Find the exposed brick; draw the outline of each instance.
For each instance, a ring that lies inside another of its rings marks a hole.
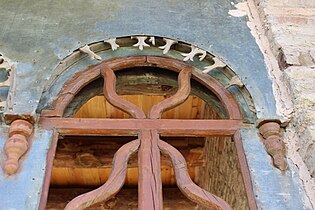
[[[312,59],[312,60],[315,64],[315,48],[311,50],[310,51],[310,55]]]
[[[288,127],[293,128],[296,135],[299,139],[297,143],[292,139],[287,141],[292,141],[294,145],[291,149],[299,148],[299,158],[291,157],[291,159],[302,158],[311,175],[315,177],[315,85],[315,0],[253,0],[257,3],[260,16],[269,29],[266,33],[275,56],[277,56],[280,68],[283,70],[283,78],[292,94],[294,112],[292,118]],[[305,187],[308,193],[314,206],[315,206],[314,192],[313,187]],[[308,182],[306,176],[301,180]],[[281,50],[279,54],[279,47]]]
[[[307,24],[308,21],[307,18],[303,17],[298,17],[284,16],[280,16],[276,18],[278,23],[282,24],[286,23],[287,25],[287,23],[294,24]]]
[[[308,53],[300,53],[299,58],[300,64],[304,66],[314,66],[315,64],[313,61],[313,60],[310,54]]]

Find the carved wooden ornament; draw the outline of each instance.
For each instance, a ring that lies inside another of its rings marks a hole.
[[[105,184],[97,189],[79,196],[75,198],[66,206],[65,210],[83,209],[101,202],[106,202],[110,199],[120,190],[124,183],[128,159],[134,153],[138,151],[139,175],[139,190],[138,206],[139,210],[156,209],[163,210],[162,186],[160,166],[160,151],[170,157],[172,161],[178,186],[182,193],[191,200],[212,209],[228,210],[232,208],[222,199],[204,190],[195,184],[193,182],[189,176],[185,159],[178,150],[160,139],[158,129],[153,128],[139,130],[138,139],[130,142],[121,147],[115,155],[113,162],[113,167],[111,175]],[[105,65],[101,71],[104,78],[104,95],[111,104],[128,113],[135,119],[146,119],[146,121],[156,120],[160,120],[161,116],[163,112],[176,106],[184,102],[190,94],[191,87],[190,85],[191,69],[185,68],[180,72],[178,77],[179,87],[177,92],[172,96],[153,106],[146,117],[145,113],[138,107],[131,103],[119,97],[115,91],[116,79],[115,75],[112,69]]]
[[[229,205],[222,199],[208,192],[194,184],[187,171],[187,165],[182,155],[173,147],[160,139],[160,136],[233,136],[240,126],[242,118],[236,102],[230,93],[220,84],[207,75],[200,72],[195,72],[189,64],[173,59],[154,56],[135,56],[105,61],[79,74],[67,83],[49,110],[43,110],[39,123],[44,129],[56,129],[60,135],[113,135],[131,135],[138,136],[137,140],[131,141],[120,148],[115,155],[111,174],[106,183],[99,188],[74,198],[66,207],[66,209],[84,209],[101,203],[105,203],[114,197],[124,184],[128,160],[131,155],[138,152],[138,170],[139,174],[138,185],[138,206],[139,210],[154,209],[163,209],[161,173],[160,168],[160,152],[169,157],[172,161],[178,186],[183,194],[191,200],[205,207],[212,209],[232,209]],[[178,80],[178,90],[174,95],[153,106],[147,115],[138,107],[120,97],[116,92],[116,79],[114,71],[134,66],[151,66],[153,65],[163,67],[179,73]],[[67,118],[63,117],[64,111],[81,87],[98,78],[101,74],[104,79],[104,95],[108,102],[131,115],[132,119],[97,119]],[[228,113],[230,119],[214,120],[210,119],[196,120],[161,119],[162,113],[183,103],[190,94],[190,79],[192,74],[200,82],[220,98]],[[250,209],[256,209],[254,202]],[[84,156],[81,160],[87,160]]]
[[[280,134],[280,125],[276,122],[269,122],[265,123],[259,127],[259,130],[264,139],[263,142],[268,153],[272,156],[273,160],[273,164],[278,168],[283,171],[285,171],[287,167],[287,164],[285,158],[285,148],[284,144],[281,139]]]
[[[16,173],[19,167],[19,159],[25,154],[28,149],[28,140],[33,131],[33,125],[27,121],[23,120],[16,120],[14,121],[13,121],[10,128],[9,137],[7,141],[6,142],[4,149],[7,156],[7,159],[5,163],[4,170],[6,174],[11,175]]]

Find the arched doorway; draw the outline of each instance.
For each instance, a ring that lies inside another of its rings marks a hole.
[[[237,153],[249,202],[250,208],[256,208],[252,193],[248,172],[240,139],[238,133],[242,120],[242,116],[235,100],[231,94],[219,83],[208,75],[200,73],[190,65],[177,60],[163,57],[151,56],[137,56],[133,57],[119,58],[105,61],[78,74],[72,79],[67,82],[50,109],[46,109],[42,113],[40,124],[46,128],[56,128],[59,135],[102,135],[117,134],[124,135],[128,134],[139,136],[139,131],[150,130],[151,134],[147,134],[146,140],[149,136],[156,145],[154,151],[153,159],[159,160],[159,149],[171,157],[176,175],[177,183],[179,187],[189,199],[209,207],[218,208],[228,208],[223,200],[218,203],[217,199],[211,199],[211,195],[204,197],[204,193],[208,194],[197,186],[193,185],[187,174],[182,177],[184,172],[188,172],[182,158],[174,157],[174,154],[180,156],[173,147],[169,147],[165,144],[159,145],[159,135],[182,136],[216,136],[231,137],[235,143]],[[142,67],[160,69],[179,73],[179,88],[175,95],[168,98],[151,109],[148,120],[145,114],[132,104],[118,97],[115,91],[115,76],[113,72],[122,72],[132,68],[140,68]],[[86,119],[64,118],[75,112],[75,107],[80,107],[85,100],[76,100],[75,97],[97,90],[87,86],[88,84],[97,83],[102,74],[105,80],[104,94],[109,103],[126,111],[136,119],[111,120],[105,119]],[[224,119],[201,120],[190,120],[182,121],[167,119],[160,119],[163,111],[183,102],[184,102],[190,93],[190,76],[194,84],[195,94],[206,93],[213,96],[208,100],[217,105],[214,110],[226,110],[217,115]],[[148,172],[141,171],[143,166],[151,168],[155,165],[157,174],[149,174],[147,178],[140,178],[140,183],[139,204],[144,201],[142,208],[146,208],[149,204],[161,209],[161,182],[154,182],[160,178],[160,174],[158,165],[159,161],[155,163],[145,163],[149,158],[142,158],[139,163],[139,174],[144,174]],[[85,200],[82,205],[89,205],[93,203],[91,200],[100,201],[105,198],[100,191],[104,191],[104,186],[98,190],[85,195]],[[123,177],[121,183],[116,186],[116,190],[110,191],[112,194],[106,196],[109,198],[117,192],[124,179]],[[198,90],[197,84],[201,85],[206,90]],[[149,188],[147,183],[150,179],[155,181],[149,181],[153,185]],[[152,192],[154,188],[156,195],[147,192]],[[100,200],[95,200],[98,194]],[[45,184],[49,186],[49,179]],[[145,196],[154,196],[147,199]],[[81,200],[83,196],[77,198]],[[91,199],[91,193],[94,194]],[[185,171],[181,171],[183,167]],[[74,203],[78,204],[78,200]],[[178,169],[178,164],[181,165]],[[158,138],[151,138],[154,136]]]

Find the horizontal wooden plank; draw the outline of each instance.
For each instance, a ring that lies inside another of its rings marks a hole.
[[[126,143],[136,138],[137,137],[106,137],[66,136],[65,138],[58,141],[58,145],[53,164],[54,168],[62,167],[69,168],[111,168],[114,155],[120,147],[121,147]],[[203,166],[204,162],[203,157],[203,148],[205,140],[201,137],[196,138],[188,137],[181,137],[177,138],[169,137],[165,140],[178,149],[187,161],[188,166]],[[136,154],[130,157],[128,163],[128,167],[138,167],[138,158]],[[171,166],[170,158],[161,156],[161,166]]]
[[[137,136],[140,130],[158,130],[159,134],[163,136],[231,136],[239,129],[241,121],[239,120],[190,120],[168,119],[108,119],[76,118],[54,118],[42,117],[39,122],[39,126],[40,126],[46,129],[57,129],[61,135],[104,135],[108,136],[125,135]]]
[[[125,189],[123,188],[114,198],[107,202],[101,205],[89,208],[87,209],[92,210],[107,209],[124,210],[128,209],[130,210],[134,210],[138,209],[138,204],[137,200],[138,198],[138,194],[137,189]],[[90,188],[51,188],[49,191],[49,195],[47,204],[46,209],[49,210],[59,210],[63,209],[70,200],[75,197],[81,194],[93,190]],[[163,188],[163,204],[164,209],[176,209],[187,210],[196,209],[197,205],[189,200],[176,188]]]

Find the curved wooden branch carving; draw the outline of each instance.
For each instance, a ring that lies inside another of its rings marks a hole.
[[[107,66],[104,66],[101,71],[102,74],[104,78],[104,95],[106,99],[107,99],[109,103],[123,111],[128,113],[129,114],[134,118],[140,119],[144,119],[146,117],[144,113],[140,108],[133,104],[125,100],[124,100],[118,96],[115,90],[116,81],[116,77],[112,69]]]
[[[193,201],[205,207],[216,210],[232,210],[232,208],[222,199],[204,190],[195,184],[191,179],[188,173],[187,168],[186,162],[184,158],[179,151],[169,144],[159,139],[158,145],[162,153],[167,155],[171,158],[173,167],[174,168],[177,184],[182,193],[188,198]]]
[[[230,120],[231,119],[242,119],[242,115],[240,111],[236,101],[231,93],[224,88],[218,81],[210,76],[205,74],[200,71],[195,71],[193,67],[186,63],[183,64],[181,61],[176,60],[169,58],[153,56],[147,56],[147,62],[151,65],[155,65],[161,68],[169,69],[178,72],[182,69],[185,68],[191,68],[192,70],[193,77],[196,81],[200,83],[206,87],[216,95],[220,100],[226,109],[229,115]]]
[[[149,118],[153,119],[157,119],[162,117],[161,116],[163,112],[181,104],[182,103],[187,99],[190,93],[191,89],[190,80],[191,74],[191,70],[187,68],[182,70],[179,74],[178,79],[178,89],[176,93],[172,96],[164,100],[157,104],[152,107],[149,113]]]
[[[98,188],[90,192],[81,195],[75,198],[68,203],[65,210],[80,210],[96,204],[100,202],[106,202],[116,194],[120,190],[123,185],[125,180],[126,174],[127,165],[129,157],[133,154],[139,149],[140,142],[139,138],[126,144],[121,147],[116,153],[113,160],[113,166],[112,171],[109,178],[105,184]]]

